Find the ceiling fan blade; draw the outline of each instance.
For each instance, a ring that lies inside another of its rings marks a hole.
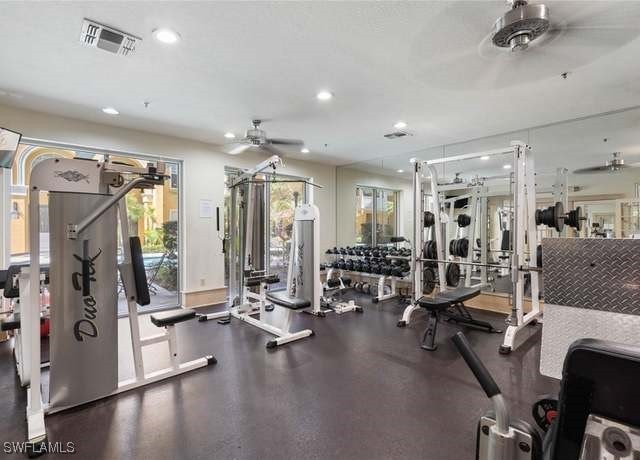
[[[273,155],[277,155],[279,156],[283,154],[277,149],[270,144],[268,143],[264,144],[261,144],[260,149],[265,151]]]
[[[290,145],[301,146],[305,144],[302,140],[294,139],[274,138],[270,138],[269,140],[268,138],[268,143],[275,145]]]
[[[573,174],[588,174],[605,173],[612,172],[611,168],[607,166],[600,166],[596,167],[591,167],[578,169],[573,171]]]
[[[230,144],[236,146],[232,148],[227,150],[227,153],[231,155],[235,155],[243,153],[243,152],[251,147],[251,144]]]

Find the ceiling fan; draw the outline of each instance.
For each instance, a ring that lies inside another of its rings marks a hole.
[[[294,139],[272,138],[268,138],[265,131],[260,128],[262,120],[258,119],[253,119],[251,128],[247,129],[243,138],[239,140],[226,145],[226,152],[232,155],[236,155],[241,153],[250,148],[259,149],[271,154],[281,155],[281,152],[275,146],[279,145],[288,146],[301,146],[305,144],[302,140]]]
[[[576,2],[545,0],[532,1],[522,0],[510,0],[508,10],[496,14],[488,2],[454,2],[425,26],[425,38],[435,35],[450,38],[450,50],[446,53],[441,52],[439,40],[421,40],[415,47],[416,71],[422,80],[451,89],[502,89],[554,77],[565,78],[576,70],[620,49],[640,36],[640,2]],[[466,22],[451,19],[460,15],[468,18]]]
[[[572,172],[575,174],[584,174],[605,173],[618,172],[627,169],[636,168],[640,167],[640,163],[626,164],[625,163],[621,152],[613,152],[611,159],[607,160],[604,165],[585,168],[578,169]]]

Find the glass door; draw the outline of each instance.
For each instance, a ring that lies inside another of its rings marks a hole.
[[[390,238],[397,235],[397,215],[396,211],[397,205],[397,192],[383,189],[376,189],[376,244],[386,244],[390,242]]]

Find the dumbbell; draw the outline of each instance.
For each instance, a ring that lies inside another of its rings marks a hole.
[[[362,271],[362,262],[361,260],[357,260],[353,262],[353,270],[358,272]]]
[[[361,268],[361,272],[367,273],[371,273],[371,270],[370,261],[366,260],[362,262]]]
[[[346,267],[346,263],[345,259],[341,258],[338,262],[338,268],[341,269],[345,269]]]
[[[356,282],[354,285],[354,289],[359,292],[362,292],[362,282]]]
[[[354,261],[351,259],[350,259],[345,262],[345,269],[351,271],[355,270],[354,269]]]
[[[362,285],[362,292],[365,294],[370,294],[371,286],[371,284],[367,282],[364,282]]]
[[[384,276],[391,276],[393,273],[394,267],[390,265],[382,265],[381,272]]]

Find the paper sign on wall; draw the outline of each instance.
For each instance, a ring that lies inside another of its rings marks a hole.
[[[213,217],[213,202],[210,200],[200,200],[199,205],[199,217],[202,218],[209,218],[209,219]]]

